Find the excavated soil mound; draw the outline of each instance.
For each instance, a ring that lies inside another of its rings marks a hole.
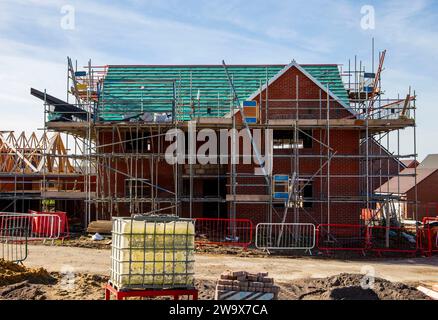
[[[359,286],[351,286],[349,287],[334,288],[328,291],[323,294],[322,297],[325,300],[380,300],[377,293],[370,289],[364,289]]]
[[[0,259],[0,299],[29,300],[39,300],[46,299],[45,292],[41,289],[42,285],[48,285],[57,281],[43,268],[33,269],[7,261]]]
[[[28,281],[24,281],[19,283],[13,284],[0,288],[0,299],[13,300],[43,300],[47,299],[45,292],[42,288],[45,285],[35,284],[29,283]]]
[[[416,300],[427,299],[426,296],[415,288],[401,283],[394,283],[384,279],[378,278],[374,278],[374,283],[369,289],[362,289],[361,282],[364,276],[361,274],[348,274],[344,273],[332,277],[317,279],[300,279],[287,283],[281,284],[280,299],[320,300]]]
[[[83,299],[90,300],[103,299],[104,295],[103,286],[108,280],[108,276],[104,276],[85,274],[73,274],[71,277],[67,275],[55,272],[49,273],[44,269],[29,269],[23,266],[7,262],[0,261],[0,279],[2,279],[0,286],[0,300],[59,300],[66,299],[70,300]]]
[[[54,278],[43,268],[34,269],[28,268],[22,265],[0,259],[0,287],[19,283],[25,281],[36,284],[48,284],[54,282]]]

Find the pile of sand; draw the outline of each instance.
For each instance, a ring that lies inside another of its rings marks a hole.
[[[0,259],[0,299],[8,299],[29,300],[27,299],[37,300],[46,299],[45,292],[41,289],[42,285],[48,285],[57,281],[43,268],[34,269],[28,268],[24,266]]]
[[[72,279],[66,277],[66,275],[55,272],[50,273],[46,270],[42,268],[36,269],[29,268],[8,261],[0,260],[0,300],[4,299],[9,300],[52,300],[67,299],[71,300],[78,299],[103,299],[104,295],[103,287],[104,283],[108,281],[108,277],[104,276],[83,274],[74,274]]]
[[[21,265],[11,262],[0,259],[0,286],[6,286],[11,284],[15,284],[20,282],[27,281],[31,283],[42,284],[46,284],[53,283],[54,279],[49,273],[48,271],[43,268],[34,269],[30,268],[26,268],[25,266]]]

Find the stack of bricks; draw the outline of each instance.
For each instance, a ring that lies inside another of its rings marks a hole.
[[[253,273],[249,273],[245,271],[226,271],[221,274],[220,278],[217,283],[216,290],[217,296],[219,292],[229,291],[252,292],[269,293],[273,293],[274,299],[278,299],[279,287],[275,285],[273,278],[268,277],[268,272]]]

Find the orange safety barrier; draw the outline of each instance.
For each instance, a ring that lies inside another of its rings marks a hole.
[[[316,236],[318,249],[324,251],[365,251],[367,247],[368,231],[367,227],[359,225],[349,224],[321,224],[317,226]]]
[[[60,212],[62,211],[54,212],[40,212],[32,210],[27,211],[31,214],[37,215],[32,219],[32,232],[35,234],[44,236],[48,234],[57,235],[62,239],[69,238],[70,234],[69,233],[69,227],[68,220],[66,212]],[[59,224],[53,224],[50,218],[52,216],[59,217]]]
[[[316,239],[317,237],[317,248],[322,251],[356,251],[364,253],[369,252],[380,254],[387,252],[409,253],[414,254],[418,251],[419,244],[416,236],[408,234],[403,228],[393,227],[386,228],[385,226],[367,226],[348,224],[320,224],[317,228]]]
[[[437,214],[438,214],[438,203],[436,202],[430,202],[426,203],[420,203],[417,205],[418,209],[418,213],[425,217],[426,218],[431,217]]]
[[[419,234],[420,246],[421,250],[425,255],[430,256],[437,252],[438,252],[438,217],[423,217],[423,225],[421,229],[419,229]]]
[[[409,234],[402,228],[398,227],[372,226],[368,228],[368,237],[369,235],[368,246],[369,244],[368,250],[375,252],[379,254],[386,252],[394,252],[415,254],[418,250],[418,244],[417,237]]]

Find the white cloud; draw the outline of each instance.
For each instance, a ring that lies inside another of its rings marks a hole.
[[[64,65],[57,63],[53,63],[23,55],[12,56],[0,53],[0,62],[2,66],[2,76],[0,79],[1,92],[0,93],[0,108],[1,112],[0,123],[1,130],[11,130],[20,131],[24,130],[28,132],[35,131],[39,128],[43,128],[44,122],[44,108],[42,102],[30,95],[30,88],[34,87],[39,89],[50,88],[52,93],[57,94],[61,97],[65,96],[66,81],[59,81],[59,79],[65,78],[66,71]],[[9,51],[13,50],[9,47]]]

